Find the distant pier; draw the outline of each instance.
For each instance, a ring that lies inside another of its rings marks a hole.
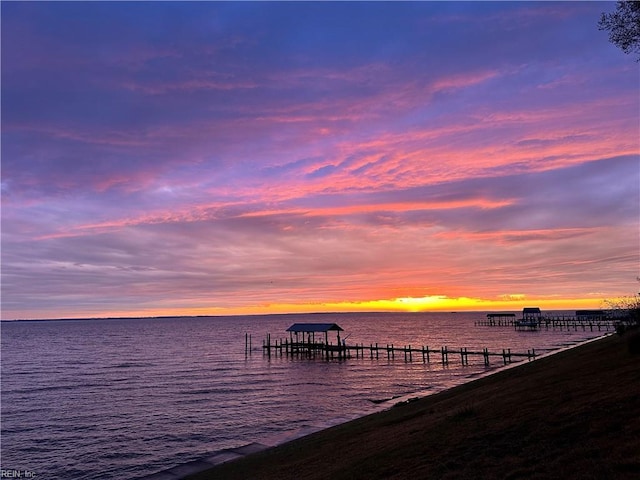
[[[533,330],[545,329],[560,330],[604,331],[615,330],[617,324],[619,320],[611,317],[605,311],[595,310],[582,310],[576,311],[575,315],[545,315],[536,307],[532,308],[524,308],[522,318],[517,319],[516,314],[510,313],[489,313],[485,320],[480,320],[475,322],[475,326],[485,326],[512,327],[516,329]]]

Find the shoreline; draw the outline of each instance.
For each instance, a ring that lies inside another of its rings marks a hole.
[[[455,387],[297,439],[185,477],[193,480],[258,478],[262,479],[303,478],[428,478],[507,478],[510,470],[518,478],[633,478],[640,469],[640,391],[629,386],[640,384],[640,356],[629,353],[625,337],[608,335],[548,354],[532,362],[520,363]]]
[[[517,368],[566,351],[578,348],[589,343],[601,341],[614,334],[606,333],[604,335],[566,346],[545,353],[530,361],[520,360],[507,365],[503,365],[492,368],[487,371],[469,375],[459,384],[439,390],[420,390],[386,400],[372,407],[371,411],[363,414],[358,414],[351,417],[330,419],[321,426],[311,426],[267,436],[239,446],[212,451],[209,455],[153,474],[141,477],[137,480],[185,480],[199,474],[205,473],[228,462],[232,462],[252,454],[274,449],[290,443],[299,441],[313,435],[369,417],[383,413],[400,406],[430,398],[437,395],[454,390],[500,373]]]

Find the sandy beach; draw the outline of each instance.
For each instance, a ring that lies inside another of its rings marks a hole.
[[[552,478],[609,479],[638,479],[640,474],[640,355],[631,351],[629,334],[622,336],[615,335],[509,369],[435,395],[399,405],[387,411],[367,416],[317,433],[216,467],[188,478],[195,480],[214,479],[364,479],[455,478],[548,479]]]

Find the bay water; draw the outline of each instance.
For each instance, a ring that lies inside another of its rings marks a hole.
[[[24,321],[1,322],[1,469],[33,473],[42,479],[135,479],[255,441],[269,446],[379,410],[409,396],[422,396],[452,387],[502,367],[502,359],[493,356],[490,367],[485,366],[482,357],[470,357],[466,366],[452,353],[449,365],[443,365],[434,353],[429,363],[416,354],[410,363],[401,355],[357,358],[328,360],[264,355],[261,343],[269,332],[272,340],[289,337],[285,329],[295,322],[338,323],[344,330],[341,334],[348,344],[369,344],[458,349],[524,352],[533,349],[542,354],[611,332],[578,328],[518,331],[510,327],[476,326],[477,322],[486,319],[486,312],[455,313],[357,313],[248,316]],[[246,353],[245,337],[251,335],[252,349]]]

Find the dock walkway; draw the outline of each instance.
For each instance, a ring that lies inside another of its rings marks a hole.
[[[511,363],[516,359],[526,358],[531,360],[536,358],[535,349],[522,353],[511,352],[511,349],[504,349],[500,352],[490,352],[486,347],[479,351],[473,351],[465,347],[453,349],[445,346],[439,349],[435,349],[424,346],[395,346],[391,344],[333,344],[321,342],[293,342],[287,339],[276,340],[272,343],[269,334],[262,344],[263,353],[268,356],[278,356],[312,358],[318,357],[325,360],[338,359],[360,358],[381,359],[393,360],[397,356],[406,362],[421,361],[428,364],[433,360],[439,360],[444,365],[449,365],[451,359],[458,359],[462,365],[469,365],[469,356],[481,356],[486,366],[490,365],[491,358],[501,358],[504,365]]]

